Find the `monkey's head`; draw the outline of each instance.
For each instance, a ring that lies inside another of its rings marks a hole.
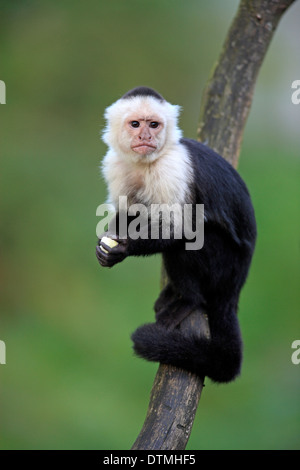
[[[121,98],[105,110],[105,116],[107,124],[103,134],[103,140],[107,145],[115,150],[120,158],[130,159],[135,162],[150,163],[154,161],[161,156],[173,146],[177,144],[181,136],[181,132],[177,125],[178,118],[180,107],[169,103],[158,93],[150,88],[144,87],[138,87],[126,93],[122,98]]]

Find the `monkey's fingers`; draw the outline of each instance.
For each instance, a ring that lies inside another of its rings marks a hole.
[[[113,253],[108,253],[110,252],[105,253],[101,248],[100,246],[98,247],[97,245],[96,250],[96,256],[100,264],[104,267],[111,267],[115,265],[116,263],[121,262],[124,258],[124,254],[119,252]]]
[[[96,256],[101,266],[106,267],[111,267],[116,263],[113,263],[111,258],[108,255],[108,253],[104,253],[98,245],[96,248]]]
[[[106,267],[107,265],[107,261],[103,258],[102,253],[99,249],[98,245],[96,248],[96,252],[95,252],[97,259],[101,266]]]
[[[105,253],[107,253],[105,254],[110,253],[112,248],[101,240],[100,239],[99,247],[101,252]]]

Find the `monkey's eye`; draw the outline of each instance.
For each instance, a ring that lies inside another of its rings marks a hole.
[[[139,121],[131,121],[131,123],[130,123],[133,128],[138,128],[140,125]]]
[[[159,124],[160,123],[156,121],[152,121],[150,124],[150,127],[153,128],[158,128]]]

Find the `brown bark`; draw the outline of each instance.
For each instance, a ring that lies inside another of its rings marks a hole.
[[[197,133],[198,139],[219,153],[235,167],[237,167],[239,155],[245,124],[250,110],[256,79],[272,37],[282,15],[294,0],[242,0],[236,15],[230,28],[219,58],[213,70],[203,94],[200,112],[200,119]]]
[[[230,28],[219,58],[204,90],[197,135],[199,139],[219,153],[236,168],[245,124],[251,105],[256,78],[275,30],[282,15],[294,0],[241,0],[239,8]],[[132,449],[159,450],[184,450],[188,441],[205,379],[171,366],[160,365],[153,385],[148,412],[142,429]],[[190,331],[209,336],[209,328],[207,318],[204,312],[194,311],[179,326],[186,335]],[[162,285],[165,285],[165,274],[163,269]]]

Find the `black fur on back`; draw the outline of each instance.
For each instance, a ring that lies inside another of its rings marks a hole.
[[[153,89],[148,87],[140,86],[129,91],[122,96],[122,99],[127,99],[139,96],[149,97],[147,96],[153,97],[161,102],[166,100],[160,94]]]
[[[163,254],[164,265],[170,282],[161,293],[155,305],[156,323],[143,325],[132,334],[135,354],[148,360],[169,364],[188,370],[201,376],[207,376],[215,382],[229,382],[239,375],[242,361],[242,340],[237,315],[239,296],[246,279],[254,250],[256,235],[256,226],[254,213],[250,197],[245,184],[235,169],[219,155],[208,147],[196,141],[184,138],[179,142],[187,148],[193,165],[194,183],[190,189],[194,204],[204,204],[206,220],[205,224],[203,248],[197,251],[187,251],[181,240],[135,240],[133,254],[148,254],[158,252]],[[211,338],[200,338],[196,330],[194,335],[186,336],[177,328],[184,312],[195,309],[204,310],[208,316]]]

